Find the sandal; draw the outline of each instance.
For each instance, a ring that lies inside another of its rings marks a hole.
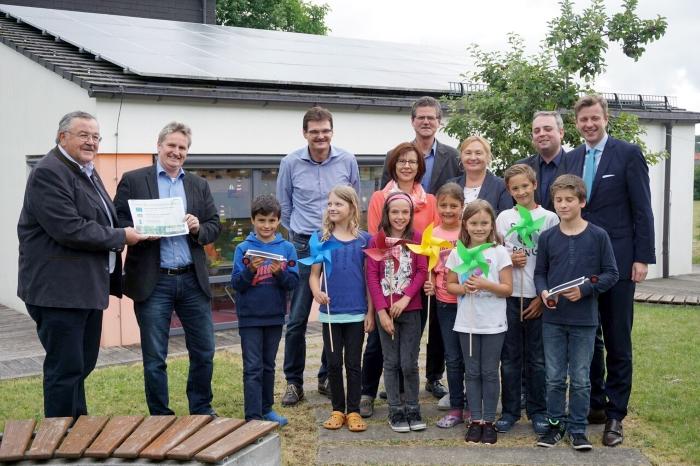
[[[345,423],[345,415],[338,411],[332,411],[330,417],[323,423],[323,427],[330,430],[336,430],[341,428]]]
[[[451,428],[463,422],[461,415],[460,417],[461,412],[456,412],[450,411],[449,413],[440,419],[437,423],[437,427],[442,428]]]
[[[364,432],[367,428],[367,424],[362,418],[359,413],[354,412],[348,414],[346,418],[347,423],[349,431],[354,432]]]

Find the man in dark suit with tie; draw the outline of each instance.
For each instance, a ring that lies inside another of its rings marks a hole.
[[[187,172],[182,169],[191,143],[191,129],[182,123],[172,122],[163,128],[158,137],[158,156],[154,165],[125,173],[118,186],[115,202],[120,225],[133,226],[128,199],[181,198],[186,211],[185,219],[189,233],[185,235],[157,238],[128,248],[125,266],[124,293],[134,300],[135,315],[139,324],[143,359],[146,398],[150,415],[170,415],[166,358],[172,311],[176,312],[185,332],[190,365],[187,386],[187,393],[190,414],[216,414],[210,405],[213,397],[211,386],[215,345],[210,302],[211,298],[204,246],[215,241],[221,232],[219,218],[207,180]]]
[[[607,356],[603,360],[603,343],[597,338],[591,369],[591,402],[590,422],[605,422],[603,442],[607,446],[615,446],[623,442],[622,420],[626,417],[632,382],[632,343],[631,338],[635,284],[646,279],[648,264],[655,263],[654,229],[648,168],[640,148],[609,136],[606,131],[608,120],[608,107],[604,97],[589,94],[579,99],[574,108],[577,129],[586,142],[567,154],[563,162],[562,172],[581,176],[586,184],[589,198],[582,214],[585,219],[605,229],[612,243],[620,278],[617,284],[607,292],[600,295],[598,300],[602,335]]]
[[[537,154],[515,162],[528,165],[534,170],[537,178],[537,187],[535,191],[535,201],[548,210],[554,211],[549,192],[549,188],[556,177],[565,153],[562,147],[562,140],[564,136],[564,125],[561,115],[555,111],[539,111],[534,114],[532,124],[532,144]]]
[[[57,146],[41,159],[33,169],[27,181],[23,205],[17,227],[19,242],[18,296],[24,301],[29,314],[36,323],[38,336],[46,352],[43,367],[44,417],[77,417],[87,414],[84,382],[96,365],[101,335],[103,310],[108,307],[110,294],[121,297],[121,252],[125,244],[133,245],[144,237],[131,228],[119,228],[115,209],[94,167],[94,162],[101,139],[97,120],[87,112],[76,111],[66,115],[60,120],[56,140]]]

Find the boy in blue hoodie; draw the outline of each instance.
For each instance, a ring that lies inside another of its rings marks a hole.
[[[282,426],[287,424],[287,419],[272,410],[273,401],[275,361],[287,309],[287,293],[296,288],[299,278],[295,247],[277,232],[281,215],[280,204],[273,195],[261,195],[254,200],[251,207],[251,219],[254,231],[235,249],[232,276],[232,286],[236,292],[236,305],[243,358],[244,408],[246,421],[254,419],[278,422]],[[248,250],[281,256],[279,261],[258,256]]]

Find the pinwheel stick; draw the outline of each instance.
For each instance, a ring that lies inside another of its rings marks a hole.
[[[326,291],[329,301],[327,304],[328,321],[329,331],[329,336],[331,352],[334,352],[333,341],[332,329],[331,325],[330,306],[330,296],[328,296],[329,291],[327,278],[326,273],[325,261],[322,265],[323,275],[323,280]]]
[[[520,321],[523,322],[524,318],[524,310],[523,293],[524,273],[524,268],[521,269],[520,278]]]
[[[427,295],[427,314],[426,325],[425,329],[427,334],[427,344],[429,344],[430,336],[430,323],[431,295]],[[429,271],[428,276],[428,280],[432,285],[432,275]]]
[[[393,306],[394,281],[394,267],[393,260],[391,263],[389,283],[390,302],[390,306],[389,313],[392,323],[392,327],[393,326],[394,320],[393,315],[391,311],[391,309]],[[394,333],[392,333],[391,336],[392,342],[394,339]]]
[[[469,356],[471,359],[472,355],[472,334],[470,331],[469,336]],[[473,309],[473,294],[470,293],[469,299],[470,303],[470,307],[472,311]]]

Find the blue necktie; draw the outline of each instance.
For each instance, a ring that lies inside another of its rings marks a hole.
[[[596,149],[592,148],[587,151],[585,158],[584,168],[583,175],[583,180],[585,184],[587,192],[587,200],[590,200],[591,192],[596,169],[595,165],[595,161]]]

